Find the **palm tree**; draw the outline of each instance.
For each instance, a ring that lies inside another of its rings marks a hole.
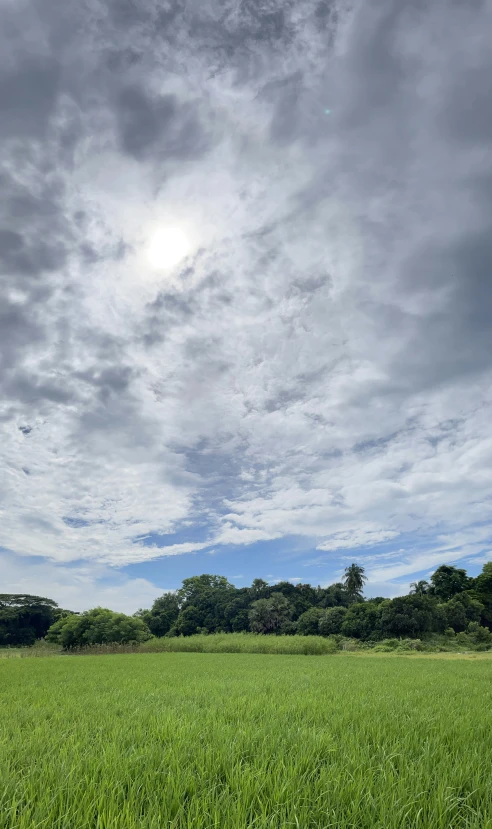
[[[356,600],[362,598],[362,592],[364,584],[367,580],[365,573],[364,568],[354,563],[345,569],[344,576],[344,586],[351,599]]]
[[[428,593],[430,586],[428,582],[424,580],[418,580],[420,581],[410,583],[410,593],[416,595],[424,595]]]

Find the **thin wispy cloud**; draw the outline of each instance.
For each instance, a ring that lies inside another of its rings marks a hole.
[[[115,0],[62,5],[48,0],[3,0],[0,40],[0,341],[0,546],[19,568],[64,572],[58,596],[66,597],[73,567],[108,568],[117,585],[123,567],[166,557],[264,545],[265,567],[271,571],[268,544],[296,537],[299,566],[315,560],[315,579],[326,581],[350,552],[366,559],[371,581],[383,584],[447,561],[480,561],[491,547],[492,461],[491,313],[492,209],[491,2],[403,4],[393,0],[372,4],[331,0],[207,2]]]

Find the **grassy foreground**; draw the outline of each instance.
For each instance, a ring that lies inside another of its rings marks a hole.
[[[170,653],[35,659],[4,659],[0,664],[0,828],[9,829],[210,829],[338,827],[342,829],[443,829],[465,827],[492,829],[492,751],[492,660],[365,658],[341,654],[324,660],[308,660],[300,656]]]

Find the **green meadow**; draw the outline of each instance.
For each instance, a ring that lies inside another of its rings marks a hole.
[[[140,653],[135,654],[0,660],[0,829],[213,829],[338,827],[364,829],[446,829],[492,828],[492,658],[338,654],[323,656],[199,653]]]

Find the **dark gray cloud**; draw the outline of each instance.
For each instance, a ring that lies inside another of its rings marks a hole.
[[[489,323],[492,312],[492,224],[482,231],[474,232],[440,246],[431,244],[411,258],[406,270],[407,292],[418,293],[429,288],[442,296],[436,309],[420,317],[409,322],[410,336],[405,353],[398,355],[395,374],[414,389],[467,377],[471,378],[492,367],[492,329]],[[492,211],[492,192],[489,206]]]
[[[26,313],[23,308],[4,299],[0,308],[0,330],[2,333],[2,339],[4,344],[2,350],[2,361],[4,371],[12,359],[13,352],[17,349],[21,350],[27,347],[31,346],[43,339],[42,328],[31,318]]]
[[[41,239],[35,239],[33,243],[26,242],[22,234],[7,229],[0,231],[0,248],[2,252],[2,266],[13,274],[30,275],[35,275],[43,272],[56,270],[62,266],[66,258],[66,250],[62,247],[55,247]]]
[[[59,87],[59,66],[53,58],[24,59],[21,64],[11,71],[2,74],[0,81],[0,109],[2,116],[0,123],[0,135],[4,138],[34,137],[39,138],[46,133],[50,117],[54,113]]]
[[[73,390],[68,387],[66,383],[46,380],[39,377],[39,375],[26,373],[17,368],[16,372],[7,373],[7,377],[3,387],[3,393],[9,397],[27,405],[36,407],[40,403],[47,401],[56,404],[64,404],[74,400],[75,394]]]
[[[119,93],[117,101],[117,119],[119,136],[122,148],[125,152],[137,159],[144,159],[149,156],[186,160],[204,152],[207,146],[207,137],[196,115],[190,105],[180,104],[175,95],[169,94],[152,98],[143,90],[136,87],[126,87]]]

